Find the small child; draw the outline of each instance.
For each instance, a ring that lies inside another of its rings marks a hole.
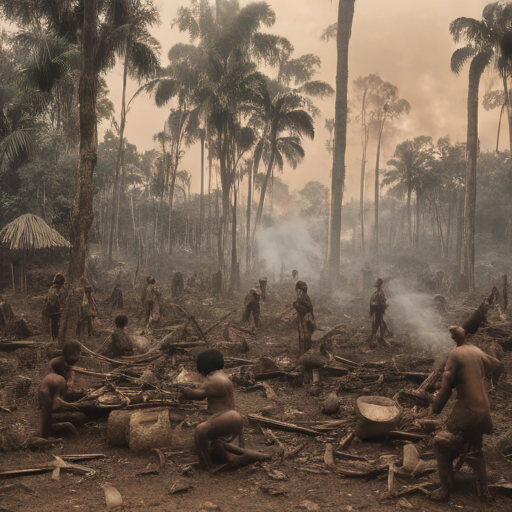
[[[112,357],[128,356],[133,355],[134,349],[132,341],[129,335],[124,330],[124,329],[128,323],[128,318],[124,315],[118,315],[115,319],[115,325],[116,327],[111,336],[111,346],[108,355]]]
[[[207,470],[211,469],[213,464],[212,459],[219,463],[231,462],[235,457],[226,451],[225,443],[230,443],[241,434],[243,427],[243,418],[235,409],[233,384],[223,371],[224,361],[222,353],[215,349],[208,349],[200,353],[197,358],[197,370],[204,379],[199,388],[195,389],[187,388],[183,390],[182,398],[192,400],[207,400],[208,410],[212,415],[209,419],[196,427],[194,438],[196,448],[201,468]]]

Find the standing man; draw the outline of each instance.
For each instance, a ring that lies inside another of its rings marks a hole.
[[[432,412],[439,415],[451,396],[453,387],[457,392],[457,401],[442,431],[437,434],[434,440],[434,451],[437,461],[441,488],[432,495],[434,500],[448,502],[454,477],[453,462],[460,454],[462,462],[466,461],[475,473],[479,498],[490,498],[487,482],[485,463],[482,450],[482,436],[493,432],[489,400],[485,380],[486,375],[492,374],[495,383],[503,371],[503,364],[496,359],[485,354],[478,348],[467,343],[464,328],[452,326],[449,330],[457,346],[450,352],[443,374],[441,388],[432,405]]]
[[[295,288],[297,295],[297,299],[293,304],[298,314],[299,353],[299,357],[306,353],[311,347],[311,341],[312,335],[316,329],[316,325],[315,320],[312,302],[307,293],[308,288],[306,282],[299,280],[296,284]]]
[[[59,329],[59,321],[66,297],[66,291],[64,287],[65,279],[62,273],[57,273],[54,278],[53,283],[48,292],[43,309],[43,317],[50,319],[52,340],[56,341],[58,339]]]
[[[378,278],[375,285],[377,289],[372,295],[370,301],[370,314],[372,327],[372,331],[370,343],[374,345],[375,338],[379,329],[380,329],[380,335],[378,339],[380,342],[384,342],[384,335],[387,331],[387,326],[384,320],[384,316],[387,308],[388,307],[385,293],[383,289],[383,279]]]
[[[254,322],[255,329],[259,328],[260,308],[260,296],[255,288],[252,288],[246,296],[244,300],[245,309],[242,318],[242,322],[250,322],[250,318],[252,314]]]

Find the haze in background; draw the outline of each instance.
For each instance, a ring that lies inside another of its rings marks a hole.
[[[397,143],[421,135],[429,135],[436,139],[450,134],[452,142],[466,142],[466,110],[468,66],[457,76],[450,71],[450,57],[456,47],[449,33],[449,23],[456,18],[463,16],[480,19],[487,0],[357,0],[350,49],[349,80],[375,72],[399,88],[400,95],[411,103],[411,113],[399,122],[395,131],[384,139],[381,160],[381,167],[390,159]],[[267,0],[276,12],[277,23],[267,31],[287,37],[295,47],[295,57],[308,53],[318,54],[322,61],[322,68],[317,77],[335,86],[336,64],[336,41],[326,43],[319,38],[326,27],[337,20],[337,3],[326,0]],[[334,97],[315,102],[321,110],[321,117],[317,119],[315,141],[304,141],[306,159],[296,170],[286,167],[281,178],[294,190],[300,189],[309,181],[316,180],[330,187],[330,171],[333,160],[324,147],[329,133],[324,129],[325,118],[334,118]],[[142,96],[133,101],[127,120],[126,137],[141,151],[156,148],[152,136],[162,130],[169,108],[158,109],[150,98]],[[176,42],[188,42],[188,36],[170,26],[180,5],[188,5],[187,0],[155,0],[161,11],[162,25],[152,32],[162,45],[162,65],[168,65],[167,52]],[[360,172],[360,145],[359,126],[355,123],[349,126],[345,202],[358,195]],[[487,112],[480,106],[480,137],[482,151],[495,147],[499,110]],[[192,174],[192,192],[199,192],[200,160],[199,144],[188,149],[180,167]],[[114,103],[118,120],[121,100],[122,73],[119,64],[107,77],[111,99]],[[376,142],[373,138],[370,142],[367,167],[369,175],[367,192],[373,196],[371,173],[375,166],[375,150]],[[480,86],[481,96],[496,83],[496,77],[486,74]],[[507,125],[503,122],[500,147],[506,149],[508,140]],[[127,96],[128,100],[138,87],[135,82],[130,81]],[[100,128],[100,132],[109,127],[105,122]],[[249,2],[241,0],[242,7]]]

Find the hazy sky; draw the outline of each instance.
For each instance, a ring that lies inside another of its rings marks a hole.
[[[466,140],[466,106],[468,66],[457,76],[450,71],[450,57],[455,47],[448,29],[450,21],[462,16],[480,18],[487,0],[357,0],[349,56],[349,80],[375,72],[399,88],[400,95],[411,103],[411,113],[402,119],[397,130],[384,141],[381,162],[389,160],[397,143],[419,135],[431,135],[434,139],[449,135],[453,142]],[[268,0],[276,13],[277,21],[269,31],[286,37],[294,44],[296,57],[306,53],[314,53],[321,57],[322,67],[317,77],[335,86],[336,56],[335,40],[325,44],[320,38],[324,29],[336,20],[338,2],[326,0]],[[329,186],[331,159],[324,146],[329,134],[324,128],[325,118],[334,117],[334,98],[316,101],[322,115],[317,119],[315,141],[305,141],[306,159],[296,170],[286,167],[281,178],[293,189],[301,189],[308,181],[317,180]],[[162,130],[169,108],[158,109],[149,98],[141,96],[134,101],[127,120],[126,137],[142,151],[154,148],[153,134]],[[167,65],[167,51],[176,42],[187,42],[187,36],[170,27],[179,6],[188,4],[183,0],[155,0],[161,11],[162,25],[154,30],[154,35],[162,44],[162,65]],[[347,172],[345,201],[358,195],[361,154],[358,125],[350,125],[348,136]],[[495,144],[499,111],[486,112],[480,108],[480,136],[482,149],[491,149]],[[199,191],[200,153],[198,145],[188,149],[181,166],[192,174],[192,192]],[[122,77],[119,66],[107,78],[111,98],[118,113],[120,109]],[[370,140],[367,169],[375,168],[375,140]],[[486,75],[481,84],[481,96],[496,82],[491,75]],[[508,133],[504,126],[500,146],[507,147]],[[132,81],[129,85],[128,99],[138,87]],[[367,191],[373,195],[373,186]]]

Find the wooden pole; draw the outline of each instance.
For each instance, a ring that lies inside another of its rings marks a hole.
[[[15,282],[14,271],[13,265],[11,262],[12,281],[13,289],[13,294],[17,293],[16,292],[15,286]]]

